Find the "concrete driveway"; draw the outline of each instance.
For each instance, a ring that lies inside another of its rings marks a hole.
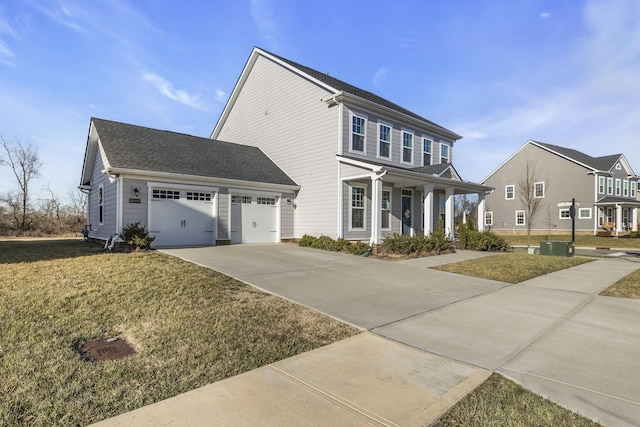
[[[637,364],[640,359],[640,301],[596,296],[600,291],[640,266],[636,263],[619,259],[602,259],[516,285],[440,272],[430,269],[433,264],[451,262],[487,254],[469,252],[397,262],[389,262],[287,245],[240,245],[236,246],[165,250],[171,254],[214,269],[270,292],[300,303],[387,338],[464,363],[500,372],[563,405],[608,425],[619,426],[637,426],[640,419],[640,371]]]

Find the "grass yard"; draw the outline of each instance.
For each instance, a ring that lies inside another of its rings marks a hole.
[[[579,265],[594,260],[578,257],[562,257],[535,255],[531,255],[525,252],[512,252],[492,256],[433,267],[435,269],[465,275],[489,279],[509,283],[517,283],[556,271]]]
[[[0,426],[86,425],[264,365],[357,334],[356,329],[293,303],[261,292],[221,274],[157,252],[123,254],[104,252],[100,246],[75,240],[0,241]],[[96,363],[84,361],[76,349],[83,342],[117,336],[126,339],[138,353],[122,360]]]
[[[597,247],[624,248],[640,248],[640,238],[634,238],[622,237],[618,238],[612,237],[599,237],[591,235],[576,235],[576,246]],[[563,235],[551,235],[549,239],[544,235],[531,235],[531,247],[539,247],[540,240],[550,240],[571,241],[571,233]],[[499,234],[503,237],[512,245],[527,245],[527,235]]]
[[[529,391],[500,375],[494,373],[487,381],[472,393],[467,396],[442,417],[434,423],[432,427],[448,427],[525,426],[550,427],[562,426],[589,427],[601,426],[600,424],[567,410],[556,404],[536,394]]]
[[[600,295],[607,296],[640,299],[640,270],[636,270],[636,271],[624,277],[608,288],[603,291]]]

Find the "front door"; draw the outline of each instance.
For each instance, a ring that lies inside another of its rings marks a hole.
[[[401,209],[402,207],[402,235],[412,235],[412,190],[407,190],[403,189],[402,192]]]

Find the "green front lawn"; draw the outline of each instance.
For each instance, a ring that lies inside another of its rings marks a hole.
[[[531,255],[525,252],[512,252],[492,256],[433,267],[435,269],[448,272],[494,280],[509,283],[517,283],[556,271],[579,265],[594,260],[580,257],[562,257],[535,255]]]
[[[576,235],[576,246],[591,247],[629,248],[640,248],[640,238],[618,237],[620,238],[610,237],[599,237],[591,235]],[[551,235],[549,239],[544,235],[531,235],[531,247],[539,247],[540,240],[551,240],[570,241],[571,237],[570,233],[561,235]],[[506,239],[512,245],[527,245],[527,238],[526,234],[522,235],[505,234],[499,234]]]
[[[357,334],[356,329],[296,304],[262,292],[221,274],[157,252],[123,254],[104,252],[101,246],[74,240],[46,241],[0,241],[0,426],[43,425],[86,425],[327,344]],[[82,342],[119,336],[133,345],[138,354],[120,360],[96,363],[83,360],[76,348]]]
[[[600,295],[607,296],[640,299],[640,269],[624,277],[608,288],[603,291]]]

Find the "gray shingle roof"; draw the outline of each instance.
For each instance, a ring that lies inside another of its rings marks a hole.
[[[540,145],[583,164],[591,167],[596,170],[608,171],[613,168],[615,164],[623,154],[617,154],[599,157],[592,157],[579,151],[572,149],[534,141],[535,143]]]
[[[298,185],[259,149],[255,147],[225,142],[173,132],[154,129],[96,118],[92,119],[109,163],[114,168],[170,173],[287,185]]]
[[[371,92],[364,90],[331,76],[327,73],[323,73],[262,49],[261,50],[271,55],[296,68],[306,74],[319,81],[332,87],[338,91],[346,92],[388,108],[395,111],[425,122],[450,134],[457,135],[459,140],[461,136],[417,114],[379,96]]]

